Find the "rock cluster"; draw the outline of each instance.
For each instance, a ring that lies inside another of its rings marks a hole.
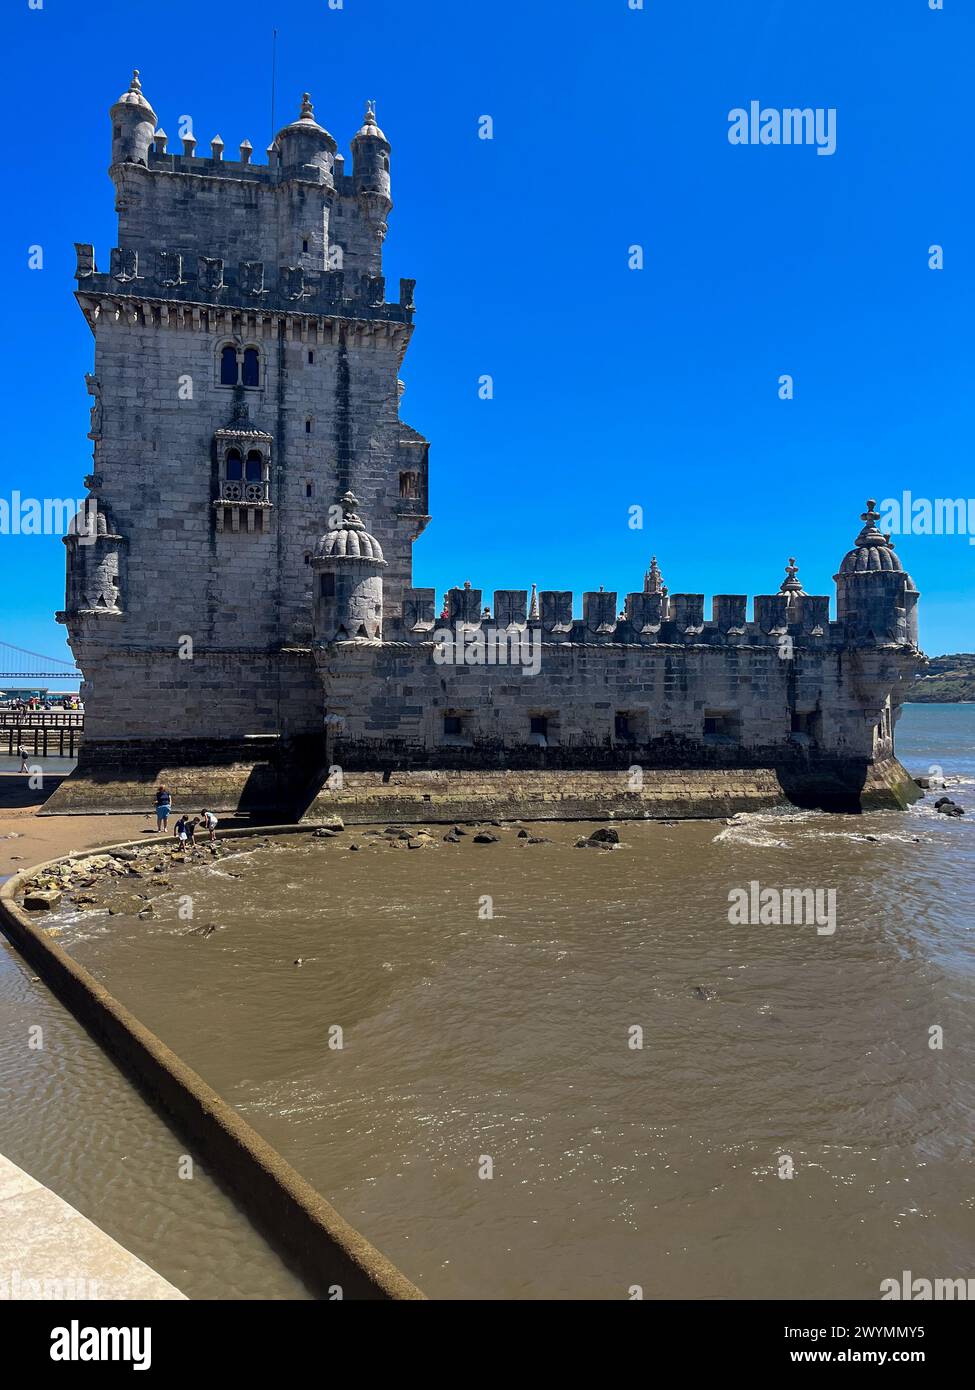
[[[154,843],[137,848],[123,848],[109,852],[68,858],[33,875],[24,885],[23,907],[29,911],[50,911],[59,907],[66,895],[75,905],[89,907],[106,907],[111,915],[139,916],[143,920],[152,914],[151,897],[170,886],[166,872],[171,866],[193,862],[201,857],[216,858],[223,852],[219,845],[199,844],[190,850],[174,842]],[[135,882],[143,884],[135,891]],[[118,891],[124,888],[134,890],[130,892]]]

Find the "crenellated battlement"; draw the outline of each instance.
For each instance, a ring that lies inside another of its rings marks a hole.
[[[415,280],[401,278],[399,301],[395,303],[385,300],[386,277],[355,270],[312,271],[301,265],[268,266],[264,261],[242,261],[232,264],[219,257],[185,255],[177,250],[142,250],[126,247],[112,248],[109,272],[98,271],[93,246],[81,243],[76,244],[78,290],[98,295],[123,295],[179,302],[325,316],[378,319],[407,324],[413,323]]]
[[[151,172],[243,181],[248,183],[276,186],[297,176],[283,164],[276,145],[268,146],[265,161],[255,161],[252,144],[246,140],[241,143],[239,159],[225,158],[223,141],[218,137],[210,141],[210,154],[197,153],[198,142],[194,136],[182,137],[182,152],[170,151],[168,137],[157,129],[145,165]],[[305,181],[330,186],[338,197],[354,197],[360,190],[359,182],[354,175],[345,173],[345,157],[337,152],[331,155],[326,167],[305,176]]]
[[[542,591],[537,594],[537,616],[531,617],[527,590],[494,590],[493,608],[483,605],[483,591],[468,585],[448,590],[444,608],[437,614],[435,589],[409,588],[404,595],[403,626],[408,637],[424,642],[435,629],[522,627],[540,631],[543,640],[559,643],[594,645],[624,645],[787,646],[783,640],[817,649],[849,641],[845,623],[830,620],[830,596],[780,593],[753,597],[751,619],[747,618],[748,598],[744,595],[714,595],[709,619],[704,619],[705,595],[696,593],[628,592],[620,610],[617,591],[585,591],[582,596],[582,615],[576,616],[572,591]]]

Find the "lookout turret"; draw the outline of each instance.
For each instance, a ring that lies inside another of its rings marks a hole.
[[[314,628],[317,641],[324,642],[364,639],[378,640],[382,639],[383,596],[382,570],[387,566],[380,544],[367,530],[355,510],[358,500],[352,492],[346,492],[340,500],[343,515],[341,525],[329,531],[320,539],[311,562],[316,578],[314,605]]]
[[[298,179],[331,186],[333,181],[333,167],[337,146],[335,140],[315,119],[310,95],[306,91],[303,95],[299,118],[283,128],[275,137],[274,146],[278,154],[283,177]]]
[[[917,604],[919,595],[894,548],[890,535],[880,532],[875,524],[879,519],[874,498],[869,500],[861,519],[864,524],[851,549],[842,560],[839,572],[834,577],[837,587],[837,616],[846,626],[850,639],[856,642],[918,646]]]
[[[390,145],[385,135],[376,122],[374,103],[368,101],[362,125],[351,141],[353,160],[353,182],[361,216],[374,238],[375,273],[379,273],[382,243],[386,235],[388,215],[393,206],[390,190]]]
[[[149,152],[155,133],[157,122],[156,114],[142,92],[139,70],[135,69],[129,88],[112,107],[110,113],[112,124],[112,166],[122,163],[147,165]]]

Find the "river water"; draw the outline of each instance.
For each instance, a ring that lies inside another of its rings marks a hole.
[[[618,850],[576,849],[580,825],[533,826],[550,844],[526,844],[505,826],[495,844],[458,843],[417,850],[381,845],[358,829],[331,841],[289,836],[247,847],[222,862],[178,869],[152,920],[62,913],[63,944],[231,1102],[376,1245],[433,1297],[626,1298],[637,1285],[645,1298],[878,1298],[881,1279],[975,1275],[973,873],[975,869],[975,706],[908,706],[898,727],[898,755],[915,774],[941,766],[970,816],[954,821],[935,814],[931,795],[909,812],[843,817],[789,810],[719,822],[624,823]],[[151,1226],[139,1252],[187,1292],[206,1296],[225,1276],[228,1293],[295,1296],[301,1289],[213,1189],[188,1198],[170,1171],[178,1146],[147,1110],[135,1128],[155,1180],[147,1189],[123,1178],[118,1142],[101,1154],[103,1195],[131,1209],[122,1224]],[[64,1091],[82,1085],[103,1107],[112,1082],[101,1059],[44,1079],[0,1052],[0,1077],[14,1078],[18,1163],[35,1144],[46,1146],[50,1182],[92,1156],[75,1132],[81,1109]],[[836,910],[801,925],[729,921],[729,894],[811,888]],[[140,1102],[127,1094],[124,1108],[133,1124]],[[207,938],[188,928],[213,923]]]

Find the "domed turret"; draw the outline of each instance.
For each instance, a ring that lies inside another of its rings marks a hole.
[[[296,177],[331,185],[333,161],[337,148],[334,138],[315,121],[310,95],[306,91],[303,95],[300,118],[280,130],[274,140],[284,177]]]
[[[357,498],[348,491],[340,500],[343,513],[342,524],[321,536],[311,561],[316,577],[314,604],[314,625],[317,639],[322,642],[349,640],[382,640],[382,571],[386,566],[380,542],[368,532],[356,512]]]
[[[352,139],[353,177],[360,213],[372,232],[374,240],[367,268],[371,274],[381,274],[381,247],[387,231],[387,217],[393,205],[390,193],[389,155],[391,146],[375,121],[374,103],[368,102],[362,126]]]
[[[882,533],[875,524],[880,518],[874,499],[869,499],[861,519],[864,524],[851,549],[844,557],[834,578],[837,585],[837,613],[852,640],[885,644],[894,643],[916,646],[918,641],[917,606],[919,595],[894,548],[890,535]]]
[[[351,141],[353,160],[353,173],[357,192],[375,193],[390,198],[389,158],[391,147],[386,137],[376,122],[374,103],[370,101],[367,105],[362,125]]]
[[[139,72],[136,68],[129,88],[112,107],[110,113],[113,127],[112,150],[112,164],[129,163],[147,165],[149,150],[153,140],[157,124],[156,114],[142,93]]]
[[[854,543],[854,548],[848,552],[841,563],[841,573],[848,574],[881,571],[903,572],[903,566],[891,543],[890,536],[880,532],[875,524],[881,515],[874,510],[876,503],[873,498],[867,501],[868,510],[861,515],[864,525]]]

